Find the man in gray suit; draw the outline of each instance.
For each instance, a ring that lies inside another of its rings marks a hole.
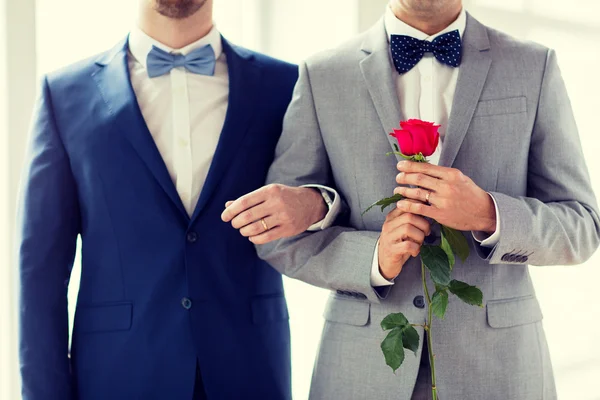
[[[421,345],[418,358],[408,357],[396,375],[386,366],[379,345],[385,335],[378,324],[389,312],[403,312],[412,323],[423,323],[426,317],[417,254],[430,229],[425,216],[467,233],[472,252],[465,263],[454,266],[454,277],[479,287],[486,297],[484,310],[451,301],[444,321],[435,320],[433,343],[436,354],[438,392],[443,400],[556,400],[552,369],[542,324],[542,315],[528,271],[528,265],[558,265],[582,263],[594,253],[600,241],[600,222],[573,115],[554,52],[536,44],[521,42],[481,24],[463,10],[461,0],[392,0],[384,18],[370,30],[338,48],[309,58],[300,68],[300,76],[268,179],[269,183],[299,186],[314,182],[334,189],[347,201],[348,223],[259,246],[260,256],[286,275],[333,291],[324,314],[326,321],[312,381],[311,399],[427,399],[431,394],[426,350]],[[387,134],[409,117],[441,123],[442,147],[431,159],[432,165],[404,163],[384,156],[393,141]],[[371,203],[396,191],[413,200],[402,200],[391,214],[360,213]]]

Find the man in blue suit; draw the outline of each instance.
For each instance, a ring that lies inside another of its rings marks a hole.
[[[271,240],[326,226],[332,214],[318,189],[275,186],[261,189],[281,132],[282,121],[297,78],[297,67],[235,46],[223,39],[212,23],[212,0],[140,0],[140,23],[115,49],[45,76],[36,110],[21,193],[18,232],[20,283],[20,353],[24,400],[95,400],[290,399],[290,347],[288,314],[280,275],[257,257],[253,244],[220,218],[227,202],[255,189],[269,198],[270,220],[245,221],[270,232]],[[70,352],[68,346],[67,290],[79,234],[82,240],[82,271]]]

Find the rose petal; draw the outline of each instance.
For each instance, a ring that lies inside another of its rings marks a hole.
[[[428,130],[425,126],[419,125],[413,125],[410,129],[412,135],[413,145],[413,149],[416,154],[421,153],[425,156],[427,156],[431,146],[429,142],[428,135]]]
[[[400,147],[402,154],[409,156],[416,154],[414,151],[413,141],[413,137],[409,131],[401,130],[394,130],[394,133],[390,135],[396,138]]]

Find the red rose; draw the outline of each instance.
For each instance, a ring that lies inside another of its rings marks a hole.
[[[401,130],[394,129],[394,133],[389,134],[397,139],[402,155],[411,156],[421,153],[426,158],[434,153],[439,143],[439,134],[438,129],[440,125],[416,119],[411,119],[407,121],[400,122]]]

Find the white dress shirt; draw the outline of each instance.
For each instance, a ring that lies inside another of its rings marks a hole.
[[[208,174],[224,123],[228,105],[229,87],[229,78],[226,58],[222,48],[221,36],[215,27],[203,38],[179,50],[175,50],[151,38],[136,27],[131,32],[129,38],[129,65],[131,81],[141,112],[178,192],[186,211],[192,215]],[[208,76],[190,73],[183,67],[173,68],[170,73],[154,78],[148,76],[146,60],[149,52],[155,46],[167,52],[185,55],[206,45],[211,45],[215,53],[216,61],[214,76]]]
[[[426,53],[414,68],[404,74],[393,71],[396,77],[397,89],[403,119],[419,119],[436,123],[440,125],[440,143],[434,154],[428,158],[431,164],[438,164],[450,115],[460,67],[454,68],[438,62],[432,53]],[[454,30],[458,30],[462,38],[466,25],[466,13],[463,9],[457,19],[445,29],[438,33],[431,36],[412,27],[397,18],[388,5],[385,15],[385,27],[391,41],[391,35],[406,35],[422,40],[433,41],[436,37]],[[393,281],[389,281],[382,276],[379,270],[378,247],[376,247],[372,268],[371,283],[373,287],[393,285]],[[499,240],[500,230],[498,217],[495,234],[489,236],[480,232],[473,232],[473,237],[485,247],[494,247]],[[496,205],[496,214],[498,210]]]
[[[143,117],[162,157],[188,215],[192,216],[208,174],[224,124],[228,106],[229,88],[229,77],[226,56],[223,51],[221,34],[214,26],[205,37],[181,49],[173,49],[153,39],[138,28],[134,28],[129,34],[129,53],[128,64],[133,88]],[[216,62],[214,76],[209,76],[191,73],[182,67],[173,68],[170,73],[150,79],[147,70],[147,57],[153,46],[170,53],[186,55],[190,52],[210,44],[215,54]],[[327,205],[330,210],[325,219],[310,227],[309,230],[320,230],[331,226],[340,209],[341,201],[334,190],[322,187],[331,193],[332,203]],[[319,185],[306,185],[319,190]]]

